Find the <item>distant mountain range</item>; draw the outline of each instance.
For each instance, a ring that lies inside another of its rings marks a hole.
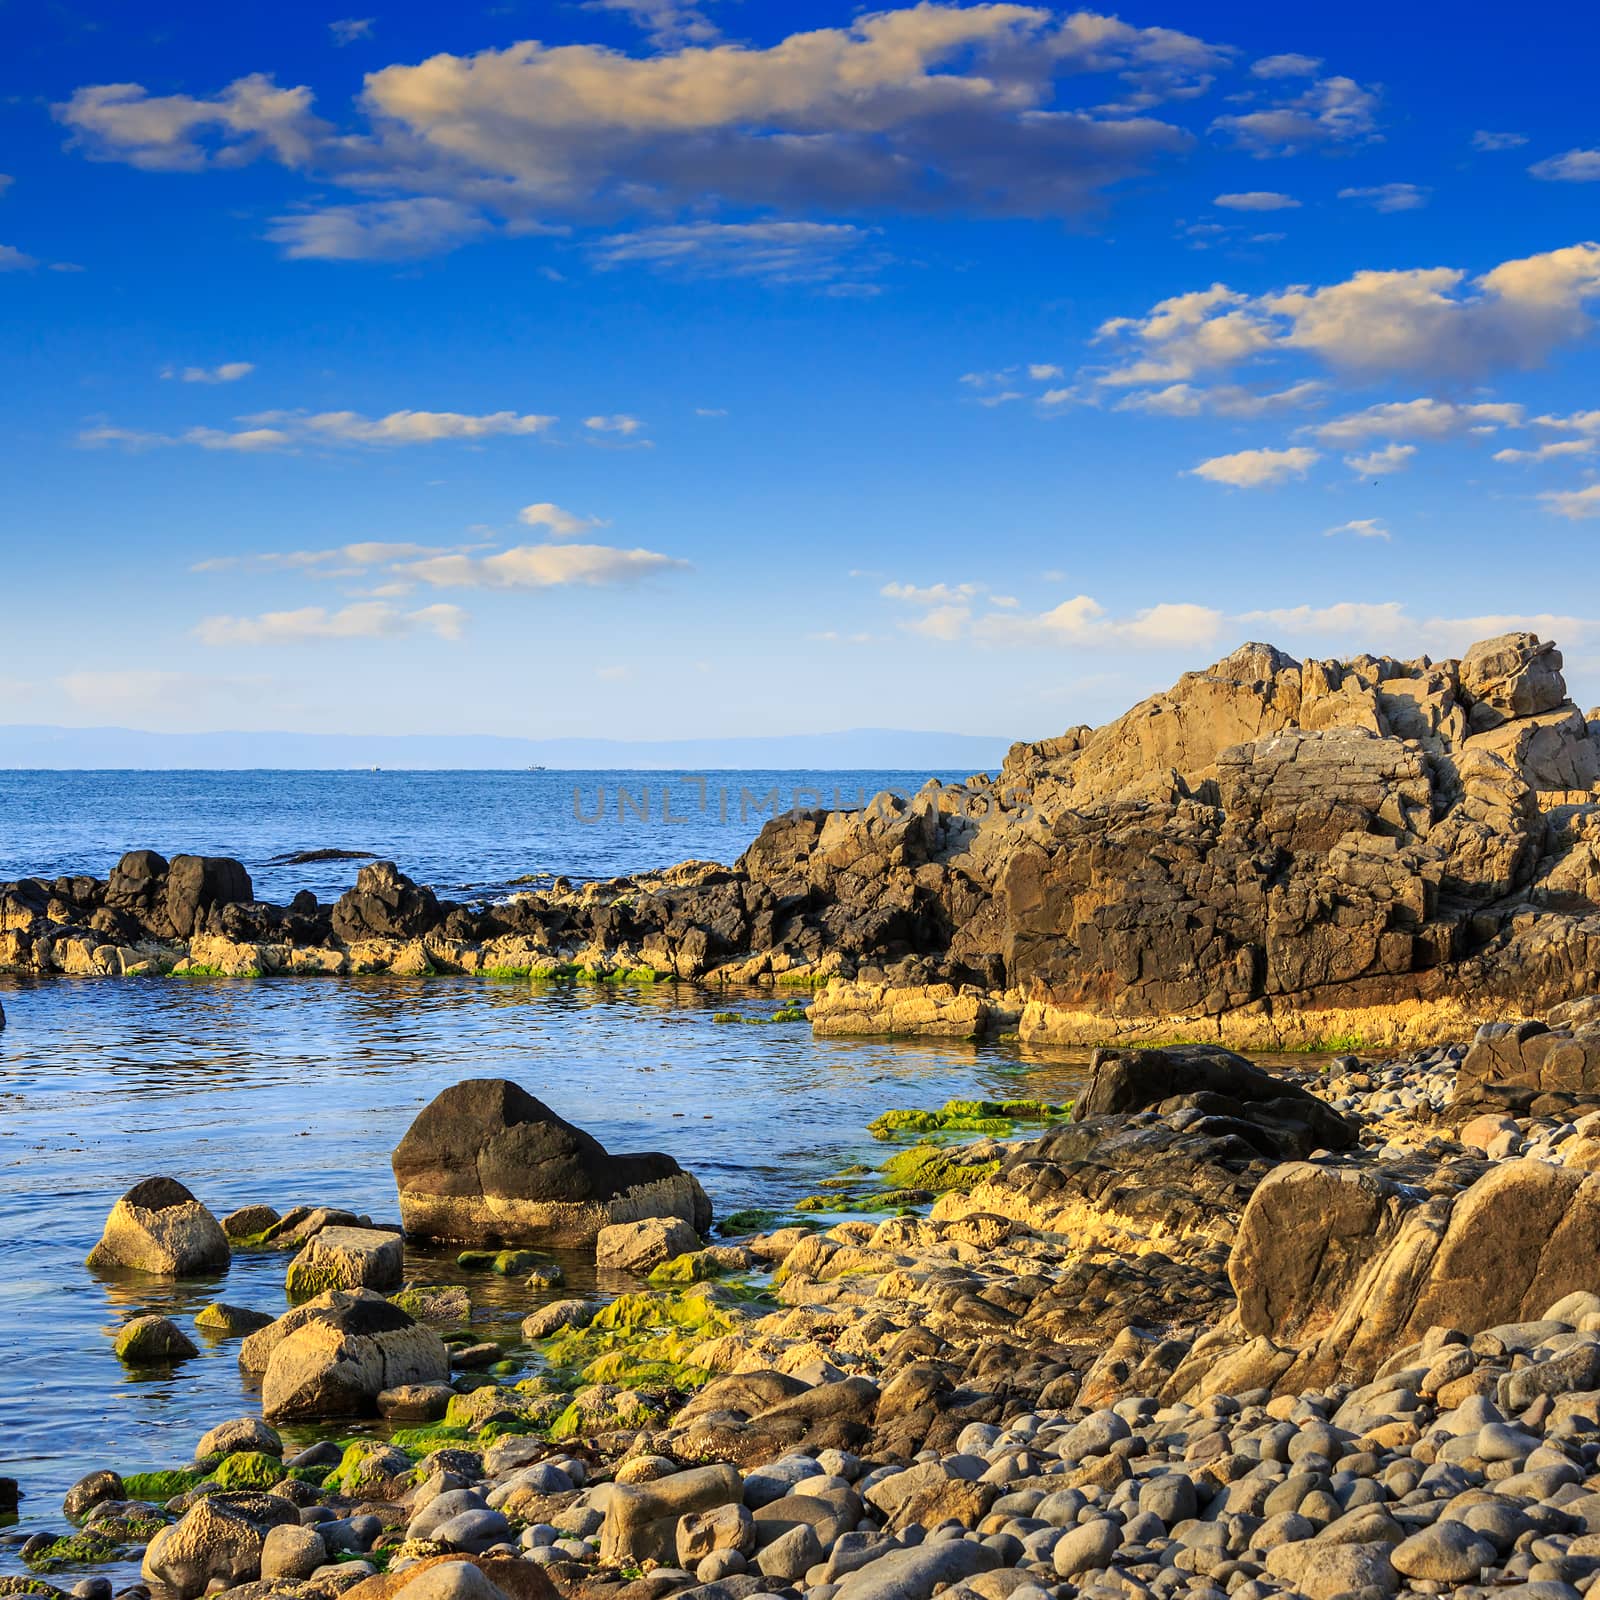
[[[375,767],[420,770],[516,770],[539,766],[560,770],[861,770],[969,773],[997,769],[1010,743],[1005,738],[904,730],[860,729],[820,734],[644,741],[568,738],[540,740],[478,735],[352,735],[260,732],[163,733],[112,727],[88,728],[0,725],[0,769],[333,770]]]

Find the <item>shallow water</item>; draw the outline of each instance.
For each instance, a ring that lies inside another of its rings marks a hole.
[[[9,1021],[0,1038],[0,1471],[23,1482],[22,1527],[61,1527],[60,1496],[81,1474],[103,1465],[137,1471],[185,1463],[205,1427],[257,1408],[239,1380],[235,1342],[196,1341],[202,1353],[164,1374],[127,1372],[110,1351],[116,1326],[128,1315],[153,1309],[186,1319],[215,1297],[276,1314],[284,1310],[284,1254],[238,1255],[225,1279],[183,1282],[95,1277],[82,1264],[114,1199],[144,1175],[178,1176],[218,1215],[246,1202],[321,1203],[398,1220],[388,1155],[417,1110],[445,1086],[470,1076],[509,1076],[614,1149],[664,1149],[698,1175],[722,1215],[741,1206],[788,1204],[846,1163],[884,1159],[865,1124],[890,1106],[936,1106],[951,1096],[1071,1098],[1082,1058],[1023,1059],[1014,1047],[816,1039],[804,1024],[755,1027],[712,1023],[712,1012],[733,1005],[765,1015],[782,1003],[771,995],[715,996],[681,985],[533,987],[470,980],[0,980]],[[487,1331],[503,1330],[546,1295],[474,1277]],[[407,1270],[422,1281],[460,1278],[449,1255],[412,1255]],[[571,1262],[569,1292],[589,1287],[582,1262]]]

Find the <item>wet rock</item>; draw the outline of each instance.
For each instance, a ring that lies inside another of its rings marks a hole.
[[[595,1241],[597,1266],[630,1272],[638,1276],[647,1276],[652,1269],[675,1257],[700,1248],[699,1236],[689,1222],[677,1217],[650,1217],[634,1222],[617,1223],[601,1229]]]
[[[653,1216],[680,1217],[700,1231],[710,1226],[711,1207],[697,1181],[664,1154],[615,1156],[515,1085],[500,1079],[469,1080],[444,1091],[420,1113],[392,1156],[407,1234],[472,1243],[536,1243],[578,1246],[592,1243],[603,1226]]]
[[[115,1471],[103,1469],[80,1478],[65,1495],[62,1508],[65,1515],[75,1520],[81,1519],[99,1503],[110,1500],[124,1500],[126,1496],[123,1480]]]
[[[157,1315],[146,1315],[132,1318],[121,1326],[114,1343],[115,1354],[130,1366],[164,1365],[197,1355],[197,1347],[179,1327],[168,1318]]]
[[[243,1452],[257,1452],[280,1457],[284,1451],[279,1433],[258,1417],[248,1416],[230,1420],[215,1426],[200,1437],[195,1450],[195,1461],[204,1463],[214,1457]]]
[[[305,1300],[332,1289],[368,1288],[378,1290],[398,1289],[404,1278],[404,1242],[398,1234],[380,1230],[343,1226],[325,1227],[310,1238],[288,1267],[285,1286],[291,1300]]]
[[[274,1319],[270,1314],[216,1300],[195,1315],[195,1326],[216,1338],[242,1337],[270,1325]]]
[[[111,1209],[101,1237],[86,1261],[94,1269],[126,1268],[158,1276],[179,1277],[202,1275],[226,1268],[231,1257],[227,1240],[215,1218],[184,1185],[168,1177],[146,1178],[127,1192]]]
[[[575,1299],[569,1299],[550,1303],[528,1314],[521,1323],[521,1335],[526,1342],[547,1337],[565,1327],[581,1327],[587,1325],[598,1308],[591,1302]]]
[[[333,1290],[297,1309],[245,1342],[240,1361],[250,1370],[253,1362],[263,1361],[262,1400],[266,1417],[276,1420],[375,1413],[379,1393],[411,1384],[443,1383],[450,1373],[449,1352],[434,1332],[415,1323],[405,1312],[369,1291]]]
[[[179,1600],[192,1600],[215,1581],[226,1587],[258,1577],[265,1534],[271,1527],[299,1524],[298,1510],[292,1503],[266,1495],[205,1497],[195,1502],[176,1523],[158,1532],[146,1550],[140,1570],[145,1581],[168,1591]]]

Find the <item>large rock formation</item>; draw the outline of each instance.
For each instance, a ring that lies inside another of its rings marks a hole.
[[[697,979],[831,985],[811,1012],[819,1032],[928,1032],[957,1038],[1010,1027],[1037,1043],[1204,1036],[1234,1043],[1413,1042],[1460,1035],[1481,1021],[1517,1018],[1600,987],[1600,743],[1594,723],[1567,699],[1559,650],[1520,631],[1476,645],[1459,661],[1298,661],[1265,644],[1248,644],[1104,725],[1014,747],[1000,772],[848,810],[780,813],[731,868],[703,862],[597,885],[565,882],[486,906],[444,902],[385,862],[371,863],[332,909],[303,894],[288,908],[255,904],[239,864],[134,851],[103,884],[86,877],[0,886],[0,966],[67,972],[144,972],[179,958],[221,973],[640,969]]]
[[[1381,1173],[1292,1163],[1275,1168],[1256,1188],[1244,1212],[1229,1265],[1243,1331],[1294,1354],[1280,1369],[1284,1392],[1334,1380],[1363,1384],[1435,1326],[1471,1332],[1536,1319],[1566,1295],[1600,1287],[1600,1176],[1528,1160],[1498,1163],[1461,1194],[1424,1199]]]
[[[711,1205],[697,1180],[665,1154],[615,1155],[513,1083],[500,1079],[466,1080],[439,1094],[417,1117],[392,1155],[403,1224],[409,1236],[475,1243],[518,1243],[575,1246],[592,1244],[603,1227],[649,1217],[679,1217],[702,1233],[711,1225]]]

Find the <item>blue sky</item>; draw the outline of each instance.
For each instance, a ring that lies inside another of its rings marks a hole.
[[[1562,641],[1576,695],[1600,699],[1600,612],[1587,579],[1600,518],[1600,411],[1592,317],[1600,306],[1600,126],[1590,82],[1600,19],[1553,6],[1469,27],[1459,6],[1151,5],[1111,16],[1043,6],[927,4],[879,10],[728,0],[426,6],[20,5],[0,5],[0,403],[8,650],[0,669],[0,722],[664,737],[893,726],[1036,736],[1106,715],[1251,637],[1306,655],[1455,653],[1474,637],[1525,624]]]

